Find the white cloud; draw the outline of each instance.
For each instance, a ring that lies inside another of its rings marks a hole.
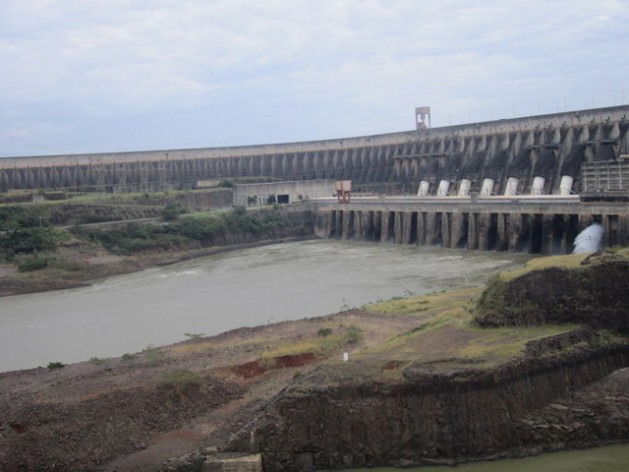
[[[0,129],[30,128],[35,141],[78,151],[117,149],[204,146],[327,138],[411,129],[415,105],[432,105],[436,125],[574,108],[610,105],[619,103],[629,75],[629,54],[623,46],[629,39],[629,7],[622,1],[606,0],[599,2],[555,0],[474,1],[444,0],[437,2],[402,0],[264,0],[189,0],[48,0],[0,1],[0,113]],[[56,116],[67,117],[64,128],[48,131],[42,116],[49,117],[51,130]],[[0,134],[0,155],[11,154],[12,141]],[[127,129],[140,130],[130,136]],[[5,119],[9,110],[13,119]]]

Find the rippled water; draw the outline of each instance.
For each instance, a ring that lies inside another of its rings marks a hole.
[[[322,241],[308,241],[243,250],[108,279],[86,288],[0,298],[0,371],[44,366],[53,361],[66,363],[139,351],[150,345],[162,345],[186,339],[184,333],[216,334],[237,327],[258,325],[276,321],[323,315],[370,302],[411,293],[418,294],[477,284],[495,272],[514,264],[521,264],[528,257],[504,253],[456,251],[397,245]]]

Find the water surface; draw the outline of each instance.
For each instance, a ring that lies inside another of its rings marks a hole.
[[[484,461],[459,465],[455,467],[441,466],[434,466],[402,469],[390,468],[349,469],[345,472],[398,472],[402,471],[409,472],[533,472],[625,472],[629,471],[629,443],[589,449],[572,451],[565,451],[542,454],[538,456],[519,459],[508,459],[496,461]]]
[[[119,356],[127,352],[137,352],[151,345],[163,345],[186,339],[184,333],[215,334],[243,326],[253,326],[282,320],[318,316],[375,301],[408,294],[419,294],[478,284],[497,271],[523,262],[527,256],[504,253],[456,251],[412,246],[328,241],[308,241],[248,249],[189,261],[174,265],[111,278],[84,288],[0,298],[0,371],[44,366],[51,362],[76,362],[95,357]]]

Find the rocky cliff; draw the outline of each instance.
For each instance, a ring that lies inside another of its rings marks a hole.
[[[528,342],[520,354],[509,360],[490,367],[476,365],[474,360],[450,359],[384,364],[398,370],[397,375],[373,380],[373,362],[336,363],[320,366],[297,380],[277,397],[265,414],[231,443],[229,449],[262,452],[266,470],[284,470],[288,471],[385,465],[406,466],[433,463],[454,463],[476,459],[520,455],[561,448],[585,446],[626,440],[629,433],[629,397],[619,394],[618,381],[610,381],[616,394],[614,407],[605,408],[605,401],[589,409],[566,405],[583,389],[627,365],[629,361],[629,342],[623,333],[627,327],[625,319],[626,294],[622,290],[629,282],[628,262],[624,256],[608,254],[588,259],[576,269],[551,268],[527,273],[508,281],[493,282],[477,304],[477,323],[487,326],[514,324],[568,323],[579,326],[564,333]],[[614,374],[613,379],[626,379],[627,375]]]

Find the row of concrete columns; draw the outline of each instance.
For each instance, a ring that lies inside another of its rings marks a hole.
[[[317,219],[318,232],[322,237],[360,241],[370,241],[445,247],[455,249],[464,248],[472,250],[493,250],[548,254],[563,254],[571,252],[574,240],[580,231],[596,220],[605,226],[606,245],[623,245],[629,243],[629,219],[624,215],[611,214],[605,215],[547,214],[518,212],[504,213],[461,211],[385,211],[339,209],[322,213]]]

